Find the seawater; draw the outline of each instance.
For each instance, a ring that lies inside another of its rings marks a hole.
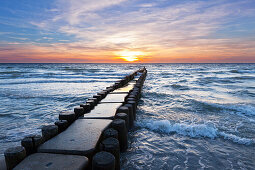
[[[134,127],[129,133],[129,148],[126,152],[121,154],[121,161],[122,169],[255,169],[255,64],[0,64],[0,155],[9,147],[19,145],[22,138],[26,135],[40,133],[40,129],[43,125],[51,124],[58,119],[58,112],[70,110],[115,81],[143,66],[147,67],[148,73],[144,86],[143,93],[137,111],[137,120]]]

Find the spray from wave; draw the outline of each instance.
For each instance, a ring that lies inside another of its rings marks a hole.
[[[254,139],[243,138],[232,134],[224,133],[226,132],[221,132],[216,128],[214,124],[209,122],[204,124],[191,124],[177,123],[171,124],[170,121],[166,120],[159,120],[155,121],[151,120],[149,121],[136,123],[141,127],[146,128],[151,130],[165,133],[169,134],[170,133],[176,133],[181,135],[188,136],[195,138],[202,137],[207,137],[213,139],[217,138],[218,137],[222,137],[227,140],[231,140],[233,142],[240,144],[248,145],[255,144],[255,143]]]

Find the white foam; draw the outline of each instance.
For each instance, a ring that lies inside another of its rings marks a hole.
[[[224,132],[219,132],[219,134],[218,132],[219,136],[221,136],[225,139],[230,140],[236,143],[248,145],[250,145],[254,143],[255,143],[255,141],[252,139],[242,138],[232,134],[228,134]]]
[[[235,105],[231,104],[226,104],[224,105],[215,103],[215,107],[221,108],[223,109],[227,109],[233,111],[233,113],[235,113],[239,115],[254,116],[255,116],[255,106],[242,104]]]
[[[145,122],[145,127],[146,127],[152,130],[159,131],[167,133],[176,133],[181,134],[186,136],[197,137],[204,137],[215,138],[217,135],[217,127],[216,129],[213,125],[199,124],[189,124],[178,123],[172,124],[167,120],[160,120],[156,121],[150,121],[146,123]]]
[[[255,142],[253,139],[242,138],[234,135],[232,134],[228,134],[223,132],[219,132],[218,130],[213,123],[197,124],[191,124],[177,123],[171,124],[170,121],[166,120],[155,120],[157,121],[150,120],[152,121],[142,122],[138,123],[139,126],[144,127],[150,129],[154,131],[159,131],[165,133],[175,133],[196,138],[199,137],[207,137],[213,139],[217,137],[222,137],[227,140],[231,140],[233,142],[247,145],[254,144]]]

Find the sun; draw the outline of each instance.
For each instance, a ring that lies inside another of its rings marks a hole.
[[[140,57],[145,55],[145,53],[141,51],[131,51],[123,50],[125,51],[121,51],[115,52],[115,55],[120,56],[117,58],[120,58],[124,60],[125,61],[130,62],[134,62],[139,60],[139,56]]]
[[[131,62],[138,61],[139,60],[138,57],[134,56],[121,56],[123,57],[118,57],[126,61]]]

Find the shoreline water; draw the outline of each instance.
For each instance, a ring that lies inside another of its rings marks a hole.
[[[247,168],[254,167],[251,157],[254,152],[254,145],[243,145],[233,142],[232,135],[254,141],[254,118],[255,107],[253,103],[255,95],[254,83],[255,73],[254,64],[149,64],[145,64],[149,72],[146,82],[143,97],[139,107],[138,123],[135,127],[135,131],[131,132],[130,150],[122,156],[122,164],[126,169],[152,166],[166,168],[178,168],[192,167],[195,163],[199,166],[195,168],[209,167],[220,168],[224,167]],[[137,67],[137,64],[104,64],[103,69],[101,64],[49,64],[41,64],[42,67],[33,67],[33,64],[20,64],[21,68],[8,68],[4,64],[0,66],[1,78],[1,99],[3,103],[1,114],[1,122],[10,125],[9,127],[1,126],[1,146],[20,140],[16,136],[21,136],[40,127],[45,122],[54,122],[59,111],[66,110],[71,108],[89,95],[110,84],[133,68]],[[208,127],[199,127],[198,124],[205,124],[209,122],[212,132],[217,128],[217,134],[223,136],[210,139],[198,130]],[[162,126],[159,122],[158,130],[139,125],[152,120],[158,122],[163,121]],[[194,139],[191,135],[183,135],[183,131],[188,134],[194,132],[203,134]],[[175,126],[182,131],[170,130]],[[99,79],[99,75],[104,75],[107,79]],[[229,139],[224,140],[224,134],[228,134]],[[139,157],[142,153],[150,157]],[[214,157],[221,158],[213,161]],[[21,125],[25,122],[28,126]],[[197,128],[192,128],[192,123]],[[124,158],[129,156],[130,160]],[[222,161],[227,158],[227,162]]]

